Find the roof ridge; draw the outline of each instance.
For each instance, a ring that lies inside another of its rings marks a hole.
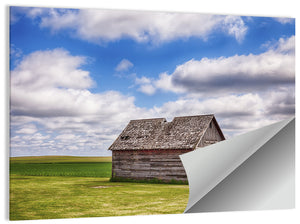
[[[146,118],[142,119],[134,119],[129,121],[137,121],[150,120],[166,120],[166,118]]]
[[[206,116],[204,117],[210,116],[214,116],[214,114],[206,114],[202,115],[198,115],[184,116],[178,116],[173,118],[180,118],[193,117],[202,117]]]
[[[152,120],[164,120],[168,122],[168,123],[173,121],[176,118],[180,118],[195,117],[201,117],[214,116],[214,114],[203,114],[201,115],[192,115],[184,116],[180,116],[172,117],[174,118],[170,121],[169,121],[165,118],[149,118],[135,119],[129,120],[132,121],[137,121]]]

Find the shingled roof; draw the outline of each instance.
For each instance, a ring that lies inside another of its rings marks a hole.
[[[109,150],[140,150],[163,149],[195,149],[209,125],[211,121],[214,121],[221,136],[225,139],[215,119],[214,115],[200,115],[196,116],[175,117],[170,123],[164,118],[145,119],[137,120],[131,120],[123,131],[109,148]]]

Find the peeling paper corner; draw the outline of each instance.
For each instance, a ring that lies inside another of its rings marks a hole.
[[[179,156],[185,169],[189,183],[189,200],[184,213],[231,211],[261,210],[294,208],[295,204],[295,118],[291,118],[247,133],[191,152]]]

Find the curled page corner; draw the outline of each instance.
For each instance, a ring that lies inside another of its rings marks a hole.
[[[283,209],[294,208],[295,202],[295,118],[293,117],[230,139],[187,153],[179,155],[186,172],[189,184],[189,200],[184,213],[228,211],[263,210],[274,209]]]

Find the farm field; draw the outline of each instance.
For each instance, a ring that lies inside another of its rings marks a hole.
[[[83,157],[61,156],[45,156],[41,157],[15,157],[10,159],[10,174],[26,176],[63,176],[86,177],[110,177],[111,173],[111,157]]]
[[[49,157],[22,157],[25,159],[19,158],[11,158],[10,163],[10,220],[22,220],[45,219],[92,217],[117,216],[182,213],[186,206],[188,199],[188,185],[156,184],[144,183],[110,182],[109,180],[111,169],[111,158],[91,157],[67,157],[63,158]]]

